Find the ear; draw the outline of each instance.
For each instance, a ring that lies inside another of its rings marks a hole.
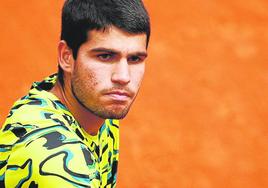
[[[58,60],[59,66],[65,71],[63,72],[67,72],[71,73],[73,70],[74,64],[74,60],[73,56],[72,51],[68,46],[66,42],[67,41],[61,40],[58,45]]]

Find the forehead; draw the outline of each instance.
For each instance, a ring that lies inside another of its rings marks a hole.
[[[129,52],[136,51],[146,51],[146,39],[147,37],[145,33],[137,34],[132,34],[113,26],[110,27],[104,30],[95,30],[89,31],[88,36],[88,40],[80,47],[86,48],[89,50],[95,48],[102,48],[113,49],[119,51]]]

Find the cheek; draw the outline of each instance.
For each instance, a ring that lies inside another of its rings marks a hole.
[[[88,71],[88,75],[87,73],[86,78],[85,80],[88,82],[88,86],[89,84],[91,88],[95,88],[98,84],[98,82],[96,78],[96,74],[95,76],[94,72]]]
[[[145,70],[145,65],[143,64],[139,64],[141,65],[137,65],[137,67],[134,67],[131,73],[132,78],[133,82],[136,86],[137,87],[139,87],[143,79],[144,74]]]
[[[98,84],[95,73],[88,67],[84,66],[80,66],[75,69],[74,76],[76,80],[79,80],[79,86],[83,92],[85,92],[92,91]]]

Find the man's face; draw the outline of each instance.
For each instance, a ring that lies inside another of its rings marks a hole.
[[[143,78],[145,67],[145,59],[147,55],[146,44],[146,34],[130,34],[115,27],[111,27],[104,30],[94,30],[89,32],[89,38],[87,42],[83,43],[79,49],[73,71],[71,77],[71,85],[73,94],[80,104],[93,113],[98,116],[105,119],[107,118],[118,119],[124,118],[128,111],[138,92]]]

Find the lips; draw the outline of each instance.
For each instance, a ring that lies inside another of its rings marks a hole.
[[[111,99],[119,101],[124,101],[128,100],[132,97],[133,93],[132,95],[131,93],[124,90],[113,90],[111,91],[110,91],[106,93],[105,94],[105,95],[110,97]]]

